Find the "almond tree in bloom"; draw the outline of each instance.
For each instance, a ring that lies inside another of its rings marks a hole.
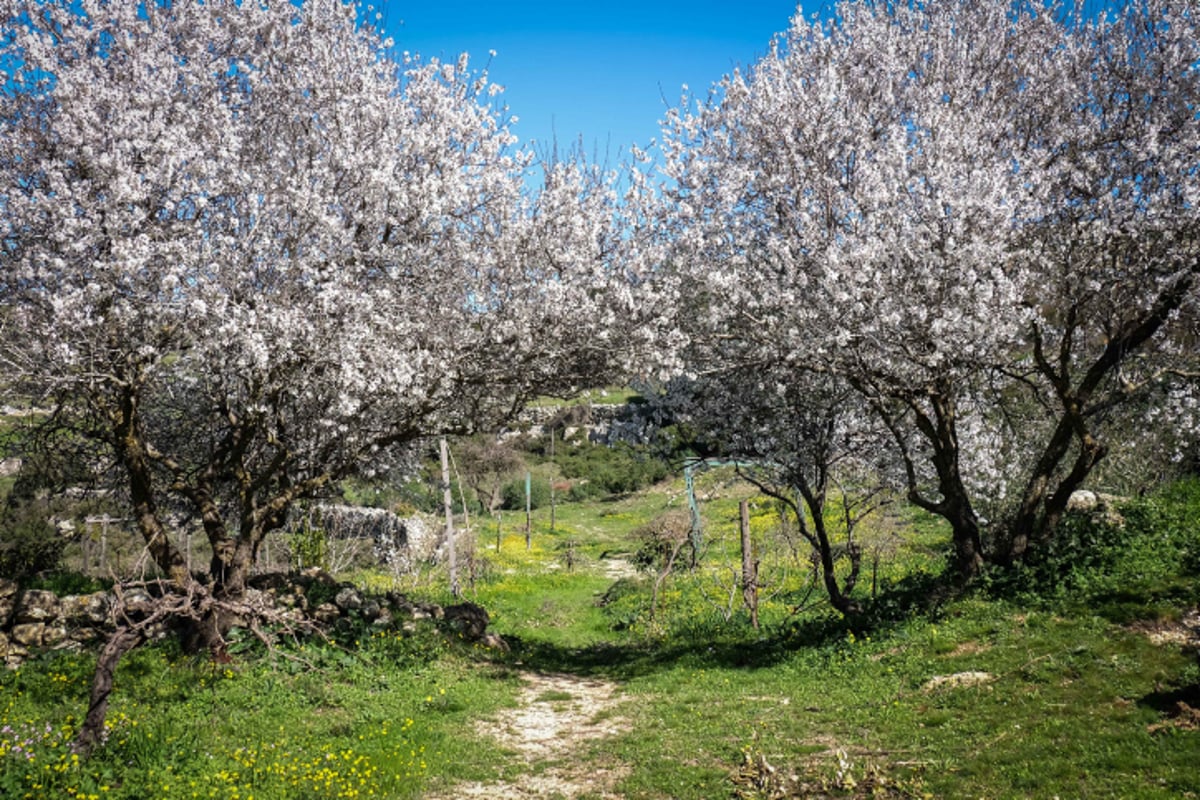
[[[1117,20],[1072,32],[1070,56],[1061,67],[1061,97],[1045,116],[1046,153],[1036,189],[1039,211],[1027,243],[1029,270],[1037,276],[1028,299],[1031,315],[1023,331],[1021,359],[1009,368],[1030,404],[1052,410],[1041,415],[1039,433],[1022,455],[1029,460],[1015,485],[1016,508],[1006,515],[996,556],[1009,563],[1050,537],[1070,495],[1111,452],[1134,447],[1138,436],[1129,428],[1149,424],[1167,431],[1176,451],[1195,446],[1200,419],[1196,409],[1200,354],[1196,339],[1200,293],[1200,10],[1193,1],[1147,0],[1132,3]]]
[[[385,57],[390,44],[356,23],[358,8],[332,0],[291,3],[0,0],[0,209],[5,370],[54,414],[48,423],[99,443],[121,480],[137,525],[160,572],[199,597],[239,598],[264,536],[283,523],[290,506],[345,476],[387,469],[419,437],[496,425],[531,397],[609,378],[635,342],[621,327],[634,306],[626,254],[630,241],[611,179],[575,162],[553,166],[540,194],[524,189],[531,158],[517,150],[486,74],[471,71],[465,56],[454,63]],[[200,521],[214,554],[207,575],[197,584],[168,531],[165,512],[180,508]],[[220,620],[210,619],[209,644],[219,641]]]
[[[856,536],[860,523],[876,510],[903,481],[887,448],[889,432],[865,413],[862,399],[847,383],[831,375],[800,371],[788,373],[756,363],[739,368],[732,357],[716,377],[676,378],[659,391],[650,393],[650,406],[660,418],[687,425],[698,434],[700,447],[735,463],[739,475],[782,504],[796,518],[799,534],[811,547],[812,562],[832,606],[849,617],[863,613],[863,606],[853,594],[861,572],[863,549]]]
[[[694,375],[717,382],[732,370],[753,370],[767,387],[830,376],[851,385],[863,402],[862,427],[882,424],[890,433],[911,501],[951,523],[958,572],[971,576],[989,558],[1008,562],[1050,535],[1069,498],[1106,452],[1105,438],[1126,407],[1153,405],[1171,378],[1186,373],[1196,354],[1177,334],[1196,304],[1200,251],[1197,199],[1199,40],[1195,6],[1158,0],[1135,3],[1116,21],[1083,24],[1058,8],[996,0],[935,0],[920,4],[842,3],[832,22],[807,22],[799,16],[760,63],[717,84],[709,98],[671,112],[665,130],[670,208],[664,227],[674,249],[666,273],[679,297],[678,319],[689,341],[682,355]],[[757,421],[785,433],[798,419],[786,411]]]

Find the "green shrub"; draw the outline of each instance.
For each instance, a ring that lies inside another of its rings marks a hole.
[[[61,562],[66,542],[49,520],[49,510],[44,502],[32,501],[8,507],[0,517],[0,574],[19,579],[29,578],[39,573],[57,570]]]
[[[329,559],[328,536],[325,530],[318,526],[311,525],[306,523],[298,528],[296,532],[290,535],[288,541],[293,569],[298,570],[315,567],[327,570],[329,566]]]
[[[1179,555],[1182,573],[1192,576],[1200,576],[1200,475],[1176,482],[1164,488],[1154,499],[1160,513],[1159,523],[1165,536]]]
[[[628,630],[643,619],[648,610],[652,580],[647,578],[621,578],[612,584],[597,602],[613,630],[619,631]]]
[[[984,581],[995,593],[1071,607],[1087,608],[1120,623],[1156,613],[1190,594],[1200,563],[1200,482],[1193,479],[1176,483],[1151,496],[1125,501],[1106,513],[1072,513],[1065,516],[1051,540],[1017,568],[995,570]]]
[[[525,510],[526,481],[523,477],[506,484],[502,490],[502,508],[508,510]],[[546,480],[535,477],[530,481],[530,508],[535,509],[547,506],[550,501],[550,485]]]
[[[577,446],[556,457],[556,462],[565,477],[579,482],[572,489],[569,498],[578,500],[587,499],[608,495],[621,495],[633,493],[661,481],[671,473],[667,463],[644,450],[622,443],[610,447],[586,444]]]
[[[601,497],[606,494],[605,488],[600,484],[584,480],[573,483],[568,491],[566,499],[570,502],[583,502]]]
[[[100,578],[73,571],[51,571],[40,575],[27,583],[25,588],[50,591],[60,596],[89,594],[100,591],[106,591],[112,588],[112,580],[108,578]]]

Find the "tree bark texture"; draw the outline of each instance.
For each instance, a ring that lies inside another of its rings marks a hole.
[[[144,633],[133,627],[121,625],[112,634],[101,651],[93,678],[87,714],[73,744],[73,751],[83,756],[89,755],[104,739],[108,701],[112,691],[114,675],[121,657],[144,642]]]

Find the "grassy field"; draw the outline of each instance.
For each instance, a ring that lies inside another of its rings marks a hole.
[[[678,482],[625,498],[559,506],[551,533],[548,508],[536,511],[530,549],[525,547],[523,514],[505,515],[499,551],[490,521],[480,529],[468,598],[485,605],[512,652],[484,651],[425,628],[409,635],[363,629],[334,644],[281,644],[270,652],[244,642],[233,664],[218,665],[180,653],[168,642],[133,653],[118,674],[108,744],[86,763],[73,759],[66,744],[84,711],[92,661],[86,654],[49,656],[0,677],[0,798],[202,798],[453,797],[458,783],[513,779],[554,770],[553,760],[529,760],[474,724],[512,711],[529,672],[564,673],[617,685],[616,732],[581,743],[568,757],[577,772],[612,776],[609,789],[537,796],[671,798],[893,797],[916,798],[1175,798],[1200,796],[1200,670],[1195,643],[1200,560],[1200,484],[1189,484],[1126,507],[1121,525],[1074,520],[1062,552],[1016,575],[992,576],[966,595],[949,594],[938,579],[948,538],[942,527],[897,509],[864,531],[869,565],[857,591],[871,612],[852,627],[825,608],[805,555],[797,552],[775,506],[719,471],[700,478],[706,541],[698,565],[665,577],[652,615],[653,571],[634,569],[641,526],[662,513],[687,508]],[[737,503],[752,499],[752,532],[762,571],[761,628],[753,631],[736,591]],[[433,571],[419,592],[444,602],[444,576]],[[554,690],[539,699],[547,705],[568,701],[571,691]]]

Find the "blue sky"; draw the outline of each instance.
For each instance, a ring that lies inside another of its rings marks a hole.
[[[644,146],[659,135],[659,121],[669,105],[677,105],[683,83],[699,93],[737,66],[748,66],[765,53],[773,35],[786,29],[797,8],[795,0],[745,0],[741,3],[668,0],[628,0],[552,3],[533,0],[432,2],[428,0],[375,0],[386,30],[401,51],[419,52],[423,57],[456,58],[460,52],[469,51],[474,68],[488,64],[488,50],[496,50],[489,69],[492,80],[505,86],[504,101],[519,120],[512,130],[524,143],[532,139],[547,147],[556,136],[561,149],[582,140],[586,154],[615,162],[632,141]],[[812,2],[810,8],[823,8],[823,2]]]
[[[601,0],[597,2],[547,2],[536,0],[456,0],[363,0],[374,3],[383,16],[383,30],[395,40],[398,50],[419,53],[425,58],[453,59],[466,50],[476,68],[489,64],[489,50],[497,51],[490,63],[491,78],[507,88],[502,98],[519,121],[512,129],[524,143],[535,139],[542,153],[556,138],[561,149],[582,141],[586,155],[615,163],[633,142],[643,146],[659,136],[659,122],[668,106],[678,105],[683,84],[700,94],[736,66],[749,66],[765,53],[774,34],[786,30],[797,9],[796,0],[743,0],[739,2],[708,2],[704,0]],[[831,0],[804,0],[805,15],[829,10]],[[1084,0],[1087,13],[1121,4],[1122,0]]]

